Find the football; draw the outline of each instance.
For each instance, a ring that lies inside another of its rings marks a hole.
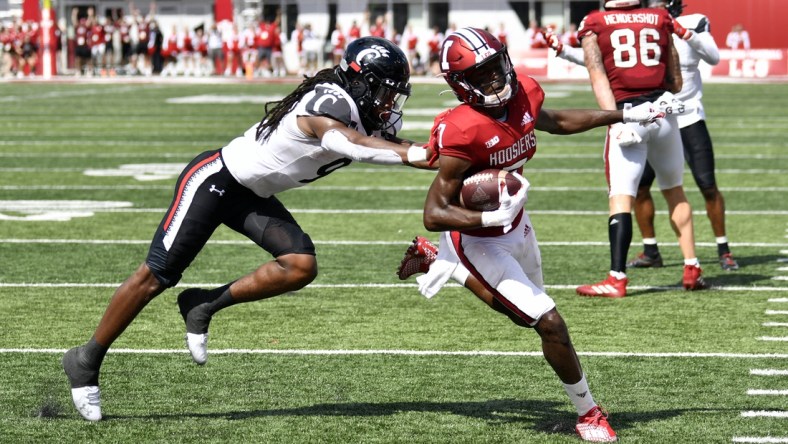
[[[510,196],[515,194],[521,188],[521,182],[511,173],[503,170],[495,169],[485,169],[464,179],[460,195],[460,205],[465,208],[477,211],[490,211],[498,209],[500,205],[500,194],[505,184]]]

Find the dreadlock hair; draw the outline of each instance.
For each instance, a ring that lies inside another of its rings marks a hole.
[[[264,107],[265,114],[257,128],[255,139],[259,141],[270,136],[277,127],[286,114],[299,102],[304,95],[313,90],[316,85],[322,83],[333,83],[342,86],[344,84],[340,78],[335,72],[335,68],[326,68],[317,72],[314,76],[310,77],[304,75],[304,81],[291,93],[281,100],[277,101],[267,102]]]

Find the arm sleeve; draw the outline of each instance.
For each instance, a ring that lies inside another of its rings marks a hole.
[[[718,48],[711,34],[707,32],[694,34],[687,42],[699,55],[702,60],[711,65],[716,65],[719,63],[720,57]]]
[[[577,48],[566,45],[564,45],[563,49],[559,55],[558,53],[558,57],[579,65],[585,66],[584,61],[584,54],[582,48]]]
[[[342,133],[335,129],[331,129],[324,134],[321,140],[321,146],[326,149],[343,155],[355,161],[368,163],[388,165],[402,165],[403,161],[400,155],[393,150],[385,149],[371,148],[353,143]]]

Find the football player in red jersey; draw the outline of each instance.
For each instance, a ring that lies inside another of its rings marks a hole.
[[[684,157],[676,115],[670,114],[657,125],[646,127],[624,124],[611,126],[608,132],[605,149],[606,174],[609,187],[609,211],[608,230],[610,243],[611,265],[609,274],[602,282],[578,287],[577,292],[580,296],[625,297],[628,280],[626,274],[626,258],[632,237],[632,209],[639,182],[647,161],[654,170],[660,189],[667,202],[671,222],[684,258],[683,287],[688,290],[698,290],[706,287],[696,253],[691,208],[683,189]],[[640,0],[612,0],[605,3],[606,11],[593,11],[581,23],[579,34],[584,52],[584,58],[596,99],[601,109],[622,109],[648,101],[662,101],[666,92],[678,93],[683,88],[678,55],[672,43],[674,23],[666,8],[640,8]]]
[[[534,130],[560,134],[570,134],[624,121],[652,122],[661,114],[649,103],[626,110],[543,110],[544,91],[533,78],[517,79],[505,46],[488,32],[474,28],[463,28],[448,36],[441,45],[438,62],[445,79],[462,104],[439,115],[435,120],[429,144],[440,158],[439,170],[427,194],[424,210],[424,226],[431,231],[442,231],[441,246],[435,266],[420,284],[420,291],[431,297],[450,277],[462,283],[492,308],[508,316],[518,325],[534,328],[541,338],[545,357],[561,380],[579,415],[576,430],[584,440],[615,441],[616,437],[604,414],[594,401],[569,336],[568,330],[551,297],[545,293],[541,268],[541,259],[532,223],[523,206],[527,198],[528,183],[520,174],[525,164],[536,153],[537,143]],[[499,210],[492,211],[474,211],[458,206],[458,197],[465,177],[487,168],[503,169],[514,172],[524,184],[513,197],[503,191]]]

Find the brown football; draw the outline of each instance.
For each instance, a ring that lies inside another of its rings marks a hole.
[[[460,195],[460,205],[468,209],[479,211],[490,211],[498,209],[500,205],[500,194],[505,184],[510,196],[515,194],[521,188],[521,182],[512,174],[504,170],[494,169],[487,169],[476,173],[464,179]]]

